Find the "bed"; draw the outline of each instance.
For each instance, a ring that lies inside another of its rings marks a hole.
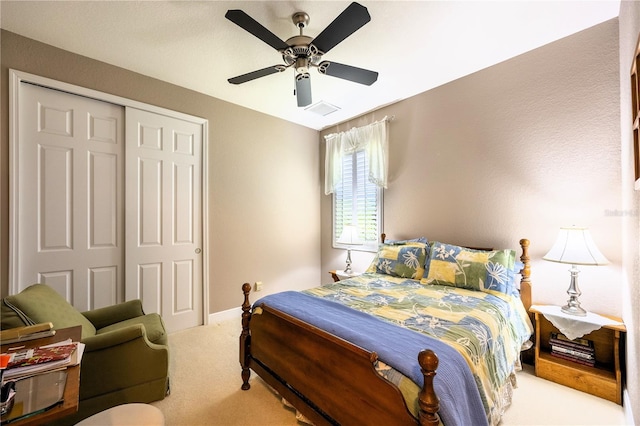
[[[527,312],[531,304],[529,240],[520,239],[521,255],[518,260],[514,250],[471,249],[422,238],[388,242],[383,234],[382,243],[370,267],[360,276],[299,292],[284,292],[264,297],[251,306],[250,298],[251,284],[243,284],[242,327],[240,342],[242,390],[250,389],[249,378],[252,370],[292,405],[310,422],[316,425],[334,424],[351,425],[428,425],[497,424],[509,403],[522,348],[526,347],[533,328]]]

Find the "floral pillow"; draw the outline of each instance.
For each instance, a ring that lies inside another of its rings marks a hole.
[[[515,250],[497,250],[489,251],[475,250],[434,241],[431,246],[430,256],[426,266],[428,272],[426,276],[422,278],[421,283],[445,285],[479,291],[494,290],[508,294],[512,294],[515,277]]]
[[[405,242],[401,243],[395,242],[391,244],[380,244],[377,254],[366,272],[373,272],[398,277],[419,280],[424,276],[424,269],[427,253],[427,244],[419,242]]]

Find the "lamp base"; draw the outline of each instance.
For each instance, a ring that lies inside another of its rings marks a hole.
[[[588,312],[579,306],[574,306],[566,305],[561,308],[561,312],[571,315],[578,316],[586,316]]]
[[[347,252],[346,267],[344,271],[345,273],[349,275],[352,273],[352,269],[351,267],[352,263],[351,258],[351,249],[349,248],[348,247]]]
[[[571,315],[578,316],[586,316],[587,312],[580,305],[578,298],[581,294],[581,293],[578,287],[577,279],[579,271],[576,265],[572,265],[572,268],[570,269],[571,277],[570,287],[567,291],[569,298],[566,305],[561,308],[561,312]]]

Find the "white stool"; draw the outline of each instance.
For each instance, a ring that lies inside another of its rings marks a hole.
[[[79,422],[76,426],[164,426],[165,423],[163,414],[159,409],[151,405],[139,403],[132,403],[116,406],[98,413]]]

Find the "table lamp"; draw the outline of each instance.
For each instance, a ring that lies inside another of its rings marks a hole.
[[[586,311],[580,305],[578,298],[581,293],[578,287],[577,278],[579,271],[576,265],[588,265],[599,266],[609,263],[603,254],[597,248],[592,238],[588,228],[574,227],[561,227],[556,242],[543,259],[550,261],[562,263],[571,264],[571,281],[567,293],[569,297],[567,304],[561,308],[561,311],[567,314],[579,316],[586,316]]]
[[[354,245],[361,245],[362,243],[358,237],[358,231],[356,226],[350,225],[345,225],[341,234],[337,241],[337,243],[349,246]],[[347,275],[352,273],[351,264],[352,264],[351,257],[351,247],[347,247],[347,252],[346,267],[344,271]]]

